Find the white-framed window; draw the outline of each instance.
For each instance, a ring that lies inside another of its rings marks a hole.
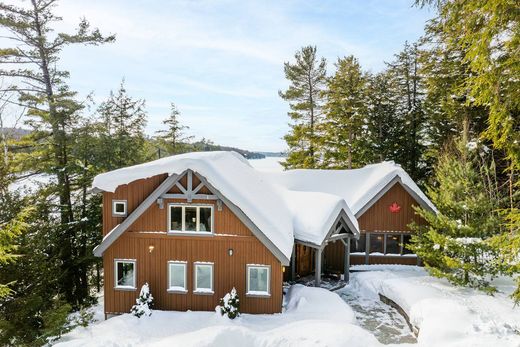
[[[266,296],[270,295],[270,265],[259,265],[247,264],[247,290],[246,295]]]
[[[213,272],[214,264],[207,262],[194,262],[194,293],[205,294],[214,294],[213,287]]]
[[[171,232],[205,233],[213,233],[213,205],[198,205],[176,204],[169,204],[168,211],[168,231]]]
[[[187,262],[183,261],[168,261],[168,292],[172,292],[187,293]]]
[[[114,268],[115,288],[117,289],[136,290],[136,260],[132,259],[114,259]]]
[[[113,216],[122,217],[128,216],[127,215],[127,201],[125,200],[113,200],[112,203],[112,212]]]

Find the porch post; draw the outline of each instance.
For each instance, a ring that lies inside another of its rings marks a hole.
[[[365,234],[366,236],[365,253],[365,264],[368,265],[369,263],[370,244],[370,232],[366,232]]]
[[[348,236],[346,244],[343,245],[347,248],[346,249],[344,263],[344,282],[349,283],[350,260],[350,248],[351,238],[349,237]]]
[[[294,244],[291,256],[291,280],[294,281],[295,281],[296,275],[296,249],[297,245],[295,244]]]
[[[315,252],[315,287],[319,287],[320,286],[321,276],[321,268],[322,254],[322,250],[321,248],[317,248]]]

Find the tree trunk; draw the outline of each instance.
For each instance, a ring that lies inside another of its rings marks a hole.
[[[66,142],[65,125],[63,120],[57,112],[49,69],[47,55],[45,49],[45,41],[42,32],[42,28],[39,16],[40,10],[35,0],[31,0],[34,10],[35,15],[34,20],[38,38],[37,46],[41,62],[40,67],[42,71],[45,88],[46,97],[49,108],[49,117],[52,129],[54,159],[56,163],[56,173],[58,184],[58,191],[60,206],[60,211],[61,225],[64,226],[65,237],[63,239],[63,243],[60,247],[60,253],[63,264],[63,276],[64,280],[62,284],[66,299],[70,303],[74,303],[74,278],[75,276],[72,263],[73,231],[70,225],[73,221],[72,207],[70,193],[70,184],[67,171],[67,157]]]

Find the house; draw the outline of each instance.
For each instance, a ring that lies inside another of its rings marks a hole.
[[[166,310],[213,310],[219,299],[235,287],[241,297],[241,311],[252,313],[273,313],[281,311],[283,279],[314,273],[316,282],[320,281],[322,269],[339,272],[348,277],[349,262],[375,262],[371,258],[398,257],[387,254],[394,251],[393,236],[407,234],[406,224],[415,218],[410,207],[415,204],[434,207],[405,172],[393,163],[378,164],[364,169],[343,171],[298,170],[275,174],[257,171],[239,154],[232,152],[203,152],[178,155],[98,175],[93,181],[93,190],[103,194],[103,241],[94,249],[94,255],[103,257],[105,285],[105,314],[127,313],[137,297],[140,286],[148,281],[154,296],[156,308]],[[378,244],[372,235],[380,235],[383,240],[377,254],[370,254]],[[392,210],[390,218],[386,215],[388,201],[392,201]],[[368,253],[358,261],[364,243]],[[409,258],[399,254],[400,259]]]

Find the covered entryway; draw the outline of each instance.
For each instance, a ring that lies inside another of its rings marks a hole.
[[[350,241],[359,239],[359,234],[356,229],[352,226],[346,214],[342,211],[326,236],[322,244],[318,245],[302,240],[296,239],[291,258],[290,271],[286,279],[296,281],[301,278],[314,274],[314,286],[320,286],[322,275],[328,271],[341,272],[344,281],[348,283],[349,279],[350,263]],[[324,257],[326,248],[331,244],[340,243],[344,246],[345,255],[341,258],[344,260],[341,269],[337,269],[327,268],[327,261]]]

